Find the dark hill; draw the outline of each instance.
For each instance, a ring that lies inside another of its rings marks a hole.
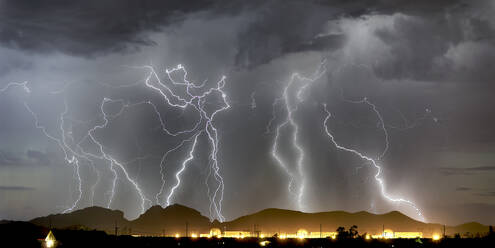
[[[100,207],[89,207],[84,209],[74,211],[70,213],[50,215],[49,216],[36,218],[30,221],[31,223],[42,226],[49,227],[50,225],[54,228],[66,228],[76,226],[83,226],[92,229],[102,230],[113,234],[116,223],[119,227],[128,226],[130,221],[126,220],[122,211],[118,210],[113,210]]]
[[[343,226],[347,228],[353,225],[357,225],[361,233],[365,232],[370,233],[381,233],[383,227],[397,231],[421,231],[426,233],[431,232],[439,232],[442,227],[437,224],[426,224],[422,222],[416,221],[396,211],[381,215],[377,215],[362,211],[355,213],[351,213],[340,211],[313,213],[306,213],[295,211],[276,209],[266,209],[254,214],[244,216],[229,222],[225,223],[228,229],[242,230],[257,225],[262,231],[272,233],[279,232],[290,233],[294,233],[299,229],[305,229],[308,231],[318,231],[321,223],[323,231],[335,231],[339,226]]]
[[[99,207],[91,207],[65,214],[58,214],[34,219],[30,221],[38,225],[48,227],[51,221],[52,227],[61,228],[76,227],[80,229],[84,227],[91,229],[103,230],[110,234],[114,233],[115,224],[118,225],[120,234],[162,235],[164,233],[168,235],[180,234],[181,236],[185,235],[187,222],[189,234],[196,233],[208,233],[210,228],[216,227],[222,230],[252,231],[255,224],[259,230],[265,233],[294,233],[299,229],[305,229],[310,232],[318,232],[321,223],[323,232],[335,231],[340,225],[347,228],[356,224],[360,233],[365,232],[375,234],[381,233],[383,228],[395,231],[406,231],[423,232],[425,237],[430,237],[433,233],[443,234],[443,225],[426,223],[414,220],[396,210],[385,214],[374,214],[364,211],[353,213],[342,211],[311,213],[305,213],[297,211],[270,208],[223,223],[216,221],[212,223],[204,216],[194,209],[176,204],[167,207],[153,206],[132,222],[124,218],[123,212],[116,210],[111,210]],[[468,223],[452,227],[446,227],[446,235],[453,235],[457,233],[464,234],[468,232],[474,235],[478,233],[482,234],[488,232],[488,227],[477,223]]]
[[[197,210],[180,205],[176,204],[163,208],[160,206],[153,206],[131,223],[134,233],[151,234],[161,234],[165,231],[169,235],[177,233],[182,236],[185,235],[186,221],[189,228],[189,233],[208,233],[211,227],[211,223],[207,217],[201,215]]]

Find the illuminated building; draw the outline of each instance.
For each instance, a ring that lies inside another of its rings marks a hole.
[[[406,239],[411,238],[422,238],[423,236],[422,232],[395,232],[394,234],[394,238],[402,238]]]
[[[311,232],[309,236],[307,237],[310,238],[335,238],[337,236],[337,232],[321,232],[321,234],[320,236],[320,232]]]
[[[210,229],[210,236],[213,237],[221,237],[222,232],[221,231],[219,228],[214,228]]]
[[[306,238],[308,235],[308,231],[304,229],[299,229],[296,234],[297,238],[302,239]]]
[[[377,239],[378,238],[392,239],[396,238],[395,239],[401,238],[404,239],[423,238],[423,233],[421,232],[394,232],[393,230],[389,229],[385,229],[383,233],[382,234],[372,235],[371,234],[371,238]]]
[[[57,242],[52,232],[53,231],[49,231],[49,232],[45,239],[44,238],[43,247],[47,248],[51,248],[56,247]]]
[[[252,234],[248,231],[225,231],[223,235],[223,237],[228,238],[241,238],[250,237],[251,235]]]
[[[439,234],[434,234],[432,237],[433,240],[436,241],[440,240],[441,238]]]
[[[371,238],[375,239],[379,239],[383,238],[383,235],[381,234],[374,234],[376,235],[371,235]]]
[[[200,234],[199,237],[202,238],[211,238],[211,235],[209,234]]]
[[[304,229],[300,229],[295,233],[270,233],[266,232],[253,235],[250,231],[226,231],[222,234],[219,228],[214,228],[210,230],[210,234],[200,234],[199,238],[200,237],[208,238],[215,237],[219,238],[223,237],[228,238],[237,238],[239,239],[251,237],[258,237],[262,239],[266,237],[271,237],[277,234],[278,239],[308,239],[327,238],[336,239],[339,233],[335,232],[309,232]],[[380,234],[367,234],[363,237],[368,240],[373,239],[408,239],[423,238],[423,232],[411,232],[405,231],[395,232],[390,229],[386,229]]]
[[[382,237],[386,239],[389,239],[394,238],[394,232],[390,229],[385,229],[383,232]]]

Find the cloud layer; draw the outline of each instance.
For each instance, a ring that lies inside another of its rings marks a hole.
[[[435,219],[439,212],[445,212],[443,205],[495,204],[493,197],[472,194],[470,188],[492,192],[495,133],[493,86],[495,55],[495,20],[492,13],[495,7],[492,1],[398,1],[384,0],[362,1],[120,1],[16,1],[0,0],[0,88],[11,82],[29,81],[31,95],[16,86],[0,93],[0,113],[3,117],[0,126],[0,168],[5,177],[19,177],[21,182],[55,203],[43,205],[34,212],[20,207],[30,205],[30,190],[15,190],[12,181],[0,193],[9,200],[0,209],[1,218],[23,218],[60,211],[72,203],[77,190],[72,169],[64,161],[62,151],[35,126],[34,120],[23,104],[29,104],[49,133],[60,138],[60,114],[64,112],[64,100],[68,107],[66,127],[71,132],[67,142],[79,142],[88,130],[103,121],[99,106],[104,98],[123,99],[129,103],[149,100],[156,104],[172,131],[194,123],[194,111],[177,111],[167,107],[158,95],[144,87],[146,72],[137,66],[153,64],[158,70],[181,64],[187,66],[189,80],[210,85],[223,75],[227,76],[226,92],[233,108],[218,116],[215,123],[219,129],[221,168],[225,181],[224,212],[229,219],[267,207],[296,208],[287,188],[288,178],[270,155],[274,133],[266,133],[266,126],[272,117],[272,102],[280,97],[291,74],[297,72],[310,76],[324,60],[327,74],[306,89],[295,117],[300,127],[300,140],[306,151],[305,176],[310,179],[305,192],[307,211],[337,210],[382,212],[395,209],[414,214],[407,206],[394,206],[381,197],[373,177],[376,171],[352,155],[337,151],[323,135],[324,112],[321,104],[326,103],[333,116],[328,126],[341,144],[360,150],[376,158],[384,148],[384,136],[375,113],[367,105],[348,103],[366,98],[375,104],[382,115],[389,133],[390,149],[381,161],[386,187],[392,195],[414,200],[431,220],[453,223],[470,220],[493,221],[493,217],[473,215],[451,216]],[[151,199],[162,185],[158,167],[164,151],[173,147],[178,139],[163,134],[153,109],[145,106],[129,109],[108,128],[97,133],[106,148],[122,162]],[[183,175],[184,181],[175,199],[208,214],[208,199],[203,185],[208,166],[200,160],[207,157],[205,148],[198,151],[199,160],[191,164]],[[123,209],[129,218],[140,214],[135,193],[127,182],[120,182],[114,208]],[[84,193],[79,207],[105,204],[112,176],[106,163],[98,163],[103,180],[95,189],[99,193],[92,203],[90,193]],[[166,186],[171,185],[185,153],[177,153],[167,162]],[[84,192],[88,192],[97,180],[91,165],[83,165]],[[290,144],[290,130],[285,130],[282,150],[289,160],[294,154]],[[115,104],[105,109],[110,113],[118,112],[123,105]],[[285,114],[281,108],[275,111],[278,122]],[[52,187],[53,182],[67,187]]]

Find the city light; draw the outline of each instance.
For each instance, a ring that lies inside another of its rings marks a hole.
[[[52,232],[53,231],[49,231],[49,232],[44,241],[45,241],[45,247],[50,248],[55,247],[55,242],[56,240]]]
[[[319,232],[310,232],[304,229],[299,229],[293,233],[277,233],[263,232],[255,233],[243,230],[226,230],[222,232],[219,228],[212,228],[209,233],[190,233],[187,237],[194,239],[200,238],[207,239],[215,238],[219,239],[224,238],[233,238],[239,240],[249,238],[255,238],[260,239],[260,242],[269,237],[275,236],[280,240],[288,239],[291,240],[296,240],[315,239],[326,238],[334,240],[337,239],[338,233],[336,232],[327,232],[323,231]],[[423,238],[423,232],[401,231],[397,232],[390,229],[384,229],[383,233],[376,233],[376,234],[365,232],[362,237],[364,240],[381,239],[412,239]],[[432,240],[437,240],[442,239],[442,235],[438,234],[432,234]],[[175,233],[175,238],[180,238],[179,233]]]
[[[54,246],[54,244],[53,240],[47,240],[46,243],[46,247],[50,248]]]
[[[303,239],[307,237],[308,235],[308,231],[304,229],[299,229],[296,234],[298,239],[302,240]]]
[[[261,244],[259,245],[263,247],[269,244],[271,242],[267,241],[262,241],[258,244]]]

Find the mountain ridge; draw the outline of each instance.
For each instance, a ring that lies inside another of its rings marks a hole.
[[[77,210],[69,213],[56,214],[35,218],[28,222],[45,227],[65,228],[77,226],[83,226],[89,229],[101,230],[113,234],[117,225],[121,234],[166,235],[171,236],[177,234],[184,236],[186,232],[186,224],[189,234],[209,233],[210,228],[218,228],[222,230],[253,231],[254,227],[265,233],[294,233],[301,228],[311,232],[318,232],[321,224],[324,232],[334,232],[340,225],[348,228],[353,225],[357,225],[360,233],[369,233],[374,234],[381,233],[384,228],[400,231],[422,232],[425,237],[429,237],[435,234],[443,233],[443,225],[436,223],[426,223],[414,220],[398,211],[393,211],[381,214],[375,214],[364,211],[353,212],[341,211],[332,211],[309,213],[299,211],[275,208],[268,208],[224,222],[212,221],[195,209],[175,203],[165,208],[157,205],[151,207],[137,218],[133,220],[126,219],[122,211],[109,209],[95,206]],[[473,234],[487,232],[489,227],[476,222],[470,222],[455,226],[445,226],[446,235],[469,233]]]

